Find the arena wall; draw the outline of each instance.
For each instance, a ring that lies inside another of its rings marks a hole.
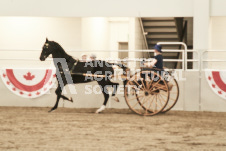
[[[225,100],[218,96],[212,91],[210,86],[208,85],[207,80],[205,76],[205,71],[201,72],[197,71],[185,71],[187,72],[177,73],[178,77],[180,80],[178,81],[180,90],[179,100],[173,110],[196,111],[210,111],[225,112],[226,104],[226,100]],[[69,97],[70,95],[73,99],[74,103],[69,102],[60,100],[59,107],[78,108],[97,108],[101,106],[103,102],[104,98],[98,87],[96,82],[88,83],[94,92],[90,94],[87,94],[88,90],[84,87],[88,84],[78,84],[73,86],[76,90],[77,94],[71,94],[68,87],[65,88],[64,94]],[[1,97],[0,102],[0,106],[13,106],[36,107],[52,107],[55,103],[56,97],[54,88],[50,90],[50,92],[40,97],[33,99],[29,99],[20,97],[14,94],[5,87],[5,86],[0,79],[0,93]],[[120,101],[119,103],[114,101],[110,97],[107,107],[110,108],[128,108],[124,99],[123,88],[121,87],[117,95]],[[96,92],[97,94],[93,93]]]

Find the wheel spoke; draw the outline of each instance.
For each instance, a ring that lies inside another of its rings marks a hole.
[[[154,112],[158,111],[157,110],[157,97],[156,95],[155,104],[155,108]]]
[[[156,109],[158,105],[159,108],[158,102],[157,104],[158,100],[157,102],[157,95],[155,101],[156,102],[156,106],[155,109]],[[161,108],[161,107],[160,106],[160,108]]]
[[[138,87],[143,90],[145,89],[141,88],[139,83],[135,80],[134,81],[138,86]]]
[[[166,86],[162,86],[158,87],[154,90],[150,91],[152,92],[157,90],[161,90],[160,89],[165,87]]]
[[[143,96],[137,96],[137,97],[130,99],[127,100],[130,101],[134,100],[138,98],[145,97]]]
[[[153,104],[156,97],[156,95],[154,95],[151,107],[153,108],[153,113],[154,111],[154,105]]]
[[[159,101],[162,106],[163,106],[162,102],[159,95],[156,96],[158,97],[160,101]]]
[[[142,102],[143,107],[144,105],[148,100],[147,98],[149,97],[145,97],[145,99],[143,103]]]
[[[159,77],[159,80],[155,83],[152,85],[151,89],[161,81]]]
[[[152,78],[149,83],[147,87],[147,90],[149,90],[151,85],[152,85],[153,81],[153,78]],[[154,76],[153,75],[153,77],[154,77]]]
[[[160,112],[164,112],[168,111],[167,108],[171,109],[170,105],[171,106],[175,105],[173,103],[177,101],[178,95],[179,94],[178,85],[176,81],[175,80],[170,83],[170,87],[173,87],[172,91],[169,92],[167,87],[168,83],[161,77],[161,75],[154,72],[150,74],[149,72],[145,72],[142,74],[142,71],[136,73],[129,79],[126,85],[125,93],[129,93],[125,96],[126,102],[131,110],[132,110],[138,114],[143,115],[154,115]],[[169,106],[167,105],[168,101],[170,101]],[[144,75],[145,73],[146,73],[145,78]]]
[[[153,102],[154,97],[155,96],[151,97],[151,101],[150,102],[149,107],[146,108],[146,112],[148,108],[149,110]]]
[[[137,101],[133,107],[131,108],[133,108],[140,102],[142,101],[138,101],[137,99]],[[142,100],[144,99],[143,97]]]
[[[133,83],[129,83],[132,85],[130,87],[136,90],[141,90],[138,88],[139,86],[138,84],[138,87],[136,87]],[[130,80],[130,82],[131,82],[131,81]]]
[[[163,100],[165,103],[166,101],[165,99],[164,101],[164,97],[163,99],[162,94],[160,94],[160,96]],[[167,97],[167,96],[166,95],[166,97]]]
[[[159,98],[160,96],[162,100],[166,103],[167,100],[162,97],[160,93]],[[162,104],[162,106],[163,106],[163,105]],[[164,110],[164,109],[163,108],[163,110]]]
[[[165,85],[161,86],[156,88],[159,90],[162,89],[167,90]]]
[[[167,94],[161,93],[161,95],[168,97],[168,95]]]
[[[144,84],[143,79],[141,79],[141,83],[142,83],[144,89],[146,90],[146,86]]]

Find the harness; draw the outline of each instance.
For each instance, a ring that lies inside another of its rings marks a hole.
[[[75,66],[77,65],[78,61],[78,59],[76,59],[76,61],[71,68],[70,70],[69,68],[70,73],[72,74]]]
[[[72,74],[73,71],[75,66],[77,65],[79,59],[76,58],[75,60],[72,56],[68,56],[68,57],[64,59],[68,60],[69,65],[70,63],[74,63],[73,64],[70,68],[69,66],[69,72]]]

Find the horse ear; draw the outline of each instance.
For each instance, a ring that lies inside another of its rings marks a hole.
[[[46,39],[46,43],[48,43],[49,42],[47,37]]]

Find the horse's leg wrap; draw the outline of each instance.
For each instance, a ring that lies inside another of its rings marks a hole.
[[[96,113],[100,113],[101,112],[104,110],[105,110],[106,106],[104,105],[103,105],[97,110],[96,109]]]

